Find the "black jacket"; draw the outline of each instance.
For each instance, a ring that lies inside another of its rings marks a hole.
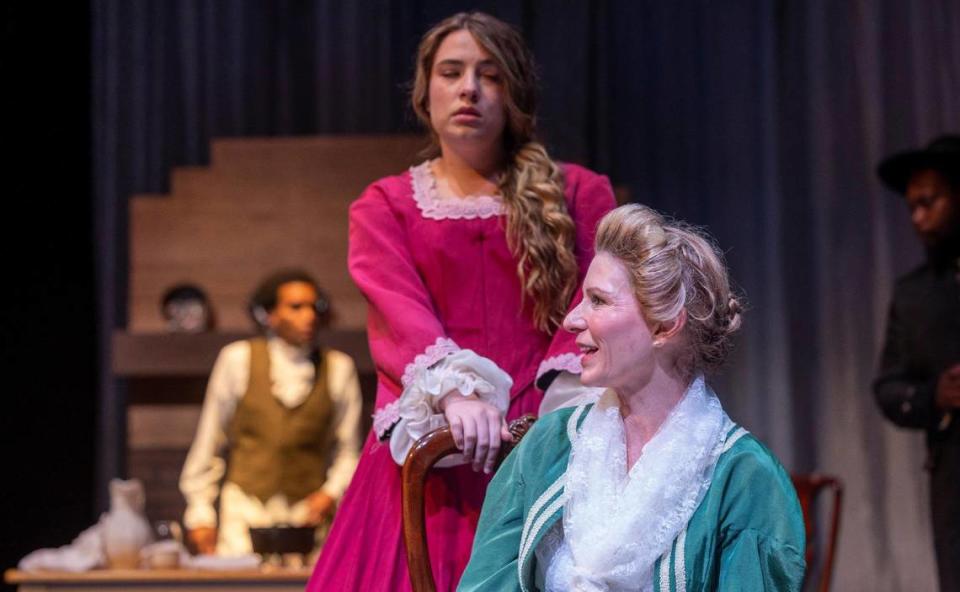
[[[895,285],[879,372],[873,388],[878,403],[886,417],[899,426],[926,430],[932,461],[936,460],[936,447],[949,442],[960,443],[960,412],[947,420],[934,404],[937,380],[941,373],[960,361],[960,286],[955,265],[936,266],[928,262],[900,278]]]

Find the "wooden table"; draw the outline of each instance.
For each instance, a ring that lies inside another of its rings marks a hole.
[[[124,570],[95,570],[83,573],[47,572],[26,572],[13,569],[7,570],[4,575],[5,583],[18,585],[18,592],[91,592],[97,590],[106,590],[110,592],[156,592],[175,589],[179,592],[302,592],[311,573],[310,569],[277,569],[232,570],[154,569]]]

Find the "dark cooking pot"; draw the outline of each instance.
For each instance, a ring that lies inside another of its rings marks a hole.
[[[307,554],[313,549],[315,541],[315,528],[307,526],[298,527],[281,525],[271,527],[249,528],[253,551],[259,555],[285,554],[290,553]]]

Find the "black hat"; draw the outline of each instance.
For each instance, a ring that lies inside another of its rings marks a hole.
[[[914,172],[924,169],[933,169],[944,173],[955,184],[960,176],[960,135],[943,135],[933,140],[925,149],[901,152],[893,155],[881,162],[877,169],[877,174],[888,187],[901,194],[905,193],[907,183]]]

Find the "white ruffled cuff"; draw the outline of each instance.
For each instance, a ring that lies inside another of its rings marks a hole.
[[[559,372],[565,372],[573,374],[578,374],[582,373],[581,354],[577,353],[567,352],[546,359],[541,362],[538,368],[536,376],[536,384],[539,389],[546,391],[549,387],[548,379],[552,381],[555,374]]]
[[[469,350],[458,350],[448,355],[433,365],[418,372],[405,387],[398,402],[399,419],[390,436],[390,450],[395,461],[402,466],[410,449],[417,440],[428,432],[447,425],[444,414],[438,410],[438,401],[449,393],[458,393],[463,396],[475,394],[482,400],[491,404],[504,415],[509,407],[509,395],[513,382],[510,376],[492,361]],[[438,463],[437,467],[448,467],[464,463],[462,456],[458,454],[449,456]]]
[[[606,390],[601,387],[590,387],[582,384],[579,373],[575,374],[562,369],[547,389],[538,411],[540,417],[557,409],[576,406],[584,402],[593,402]]]
[[[404,388],[408,387],[417,377],[430,367],[434,365],[448,355],[460,350],[459,346],[451,339],[443,337],[438,337],[433,344],[425,348],[424,352],[416,356],[413,361],[406,365],[401,381]]]

